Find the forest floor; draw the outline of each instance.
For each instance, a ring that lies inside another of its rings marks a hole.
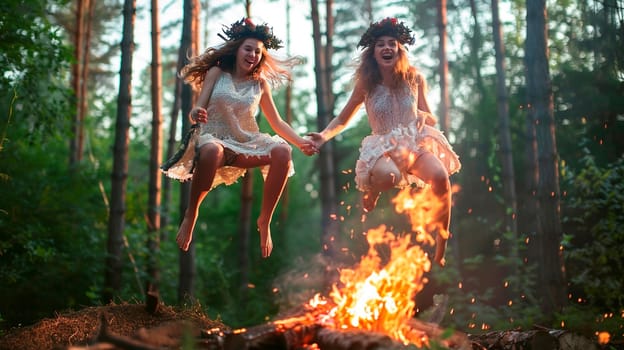
[[[126,349],[170,349],[193,348],[184,346],[188,340],[194,344],[204,333],[230,331],[229,327],[217,321],[208,319],[201,309],[177,308],[160,304],[154,314],[148,313],[145,304],[124,303],[93,307],[87,307],[82,310],[59,313],[55,317],[41,320],[33,325],[5,330],[0,333],[0,350],[103,350]],[[595,350],[608,349],[624,350],[621,344],[598,345],[594,340],[569,332],[553,330],[530,330],[526,331],[510,330],[478,335],[465,334],[470,340],[458,347],[451,346],[455,349],[507,349],[516,348],[565,350],[572,349]],[[216,348],[210,347],[200,346],[200,348]]]
[[[200,310],[182,309],[160,305],[157,312],[153,314],[148,313],[144,304],[131,304],[112,304],[104,306],[89,307],[76,311],[69,311],[58,315],[54,318],[44,319],[30,326],[6,330],[0,337],[0,350],[40,350],[65,349],[92,344],[101,332],[102,316],[106,317],[109,332],[117,335],[131,337],[135,336],[143,330],[153,329],[179,322],[183,322],[193,328],[207,330],[215,328],[229,329],[219,322],[208,319]]]

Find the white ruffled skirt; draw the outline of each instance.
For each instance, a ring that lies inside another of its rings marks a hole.
[[[370,171],[378,160],[385,155],[389,155],[398,149],[406,149],[416,156],[427,152],[436,156],[446,169],[449,176],[460,170],[461,164],[457,155],[442,132],[435,128],[427,125],[419,132],[414,121],[407,125],[398,127],[385,134],[372,134],[363,139],[360,149],[360,156],[356,164],[355,175],[356,186],[359,191],[370,191]],[[425,184],[423,180],[414,175],[407,173],[407,169],[402,168],[401,164],[397,164],[402,174],[402,178],[396,187],[404,187],[412,184],[424,188]]]
[[[182,140],[180,148],[174,156],[168,160],[160,167],[162,172],[169,177],[183,182],[192,179],[196,160],[196,153],[198,148],[209,142],[215,142],[220,144],[230,152],[237,154],[243,154],[249,156],[269,156],[272,149],[277,144],[289,144],[280,137],[276,135],[272,136],[268,134],[259,132],[250,134],[250,139],[242,142],[231,139],[221,139],[207,133],[200,134],[200,127],[193,127]],[[247,169],[226,165],[217,170],[211,189],[223,184],[230,185],[234,183],[241,177],[245,175]],[[260,167],[263,177],[266,178],[269,170],[269,165]],[[290,163],[288,176],[294,175],[294,166],[292,160]]]

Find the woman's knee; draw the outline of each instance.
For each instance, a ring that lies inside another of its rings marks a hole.
[[[281,144],[274,146],[270,153],[271,157],[272,163],[287,163],[291,161],[292,157],[291,153],[291,149],[288,145],[282,144]]]
[[[202,145],[199,149],[199,156],[198,158],[199,162],[203,162],[207,160],[217,160],[222,159],[224,154],[224,150],[222,146],[218,144],[214,143],[209,143]]]
[[[400,172],[394,163],[389,159],[381,159],[375,166],[371,171],[370,176],[370,182],[373,187],[381,191],[388,190],[397,186],[400,181],[402,176]]]

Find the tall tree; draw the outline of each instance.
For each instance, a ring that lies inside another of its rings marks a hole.
[[[181,107],[181,101],[182,79],[176,74],[174,79],[174,85],[173,102],[169,113],[170,119],[169,129],[167,139],[165,159],[170,159],[174,154],[176,148],[177,122]],[[172,180],[166,177],[163,179],[162,190],[161,223],[161,227],[165,227],[169,224],[170,214],[170,206],[172,195],[171,186]],[[180,71],[184,62],[181,53],[181,49],[179,49],[176,69],[176,73]],[[161,234],[161,240],[167,239],[164,230]]]
[[[152,31],[151,40],[152,45],[151,82],[152,121],[149,175],[148,196],[148,218],[147,227],[148,239],[147,243],[148,251],[148,264],[147,268],[148,274],[150,280],[146,289],[149,294],[146,298],[151,301],[150,296],[159,293],[160,273],[158,259],[160,248],[160,238],[161,218],[160,213],[162,176],[160,172],[159,166],[162,160],[162,73],[160,39],[159,4],[158,0],[151,0],[151,27]]]
[[[75,98],[75,110],[74,119],[72,123],[72,128],[73,134],[70,140],[70,149],[69,162],[71,166],[78,162],[80,156],[78,151],[79,147],[79,135],[81,132],[81,122],[80,107],[82,99],[82,95],[84,82],[82,80],[82,58],[84,55],[84,43],[85,15],[86,11],[83,0],[76,0],[76,10],[74,34],[74,60],[72,67],[71,80]]]
[[[89,68],[91,53],[91,41],[94,23],[93,24],[96,0],[88,0],[88,7],[87,18],[85,19],[84,40],[84,53],[82,56],[82,65],[80,101],[78,108],[78,112],[79,116],[78,121],[79,123],[77,141],[76,156],[77,161],[82,161],[85,139],[85,121],[87,110],[89,93],[88,89],[89,73]]]
[[[184,0],[183,7],[183,22],[181,46],[179,59],[183,61],[185,66],[188,62],[188,57],[198,55],[198,32],[199,10],[199,0]],[[196,272],[195,261],[195,246],[192,242],[187,252],[180,250],[180,262],[179,267],[180,273],[178,291],[178,300],[181,302],[188,298],[192,298],[194,294],[193,289]],[[182,134],[187,133],[190,128],[190,121],[187,117],[191,110],[196,97],[190,85],[183,83],[181,91],[181,102],[183,119],[182,126]],[[182,183],[180,193],[179,212],[184,213],[188,205],[190,188],[188,183]]]
[[[132,66],[134,47],[134,27],[136,12],[136,0],[125,0],[123,10],[123,23],[121,49],[121,58],[119,88],[117,103],[117,112],[113,153],[113,168],[111,178],[111,192],[110,209],[108,223],[108,236],[106,266],[103,296],[103,301],[107,303],[113,300],[114,295],[120,291],[121,285],[122,263],[121,259],[125,224],[126,200],[126,188],[128,165],[129,134],[131,111],[131,88]]]
[[[177,73],[181,71],[186,61],[186,51],[187,47],[183,44],[184,36],[184,30],[181,38],[182,42],[178,50],[178,54],[176,68],[174,76],[174,83],[173,102],[169,113],[170,117],[169,132],[168,131],[165,159],[170,159],[176,150],[177,143],[176,139],[177,131],[178,118],[181,108],[181,94],[184,82],[182,78]],[[170,217],[170,205],[172,202],[172,193],[171,189],[172,179],[165,176],[163,182],[162,197],[161,226],[164,227],[168,225]],[[165,235],[165,229],[161,233],[161,239],[164,240],[168,238]]]
[[[440,101],[439,120],[441,129],[447,136],[450,126],[450,116],[449,112],[450,106],[448,86],[448,74],[449,76],[447,53],[447,0],[439,0],[437,3],[438,19],[437,25],[438,25],[439,45],[438,49],[439,59],[440,92]]]
[[[502,178],[505,204],[508,209],[505,218],[505,229],[513,233],[514,237],[517,235],[517,223],[516,225],[517,205],[511,136],[510,129],[509,104],[509,99],[506,85],[505,62],[505,50],[500,19],[499,6],[499,0],[491,0],[492,18],[492,29],[496,62],[496,94],[497,108],[499,123],[499,137],[502,166]]]
[[[253,196],[253,169],[248,169],[243,178],[241,189],[241,203],[239,215],[239,259],[240,279],[239,290],[244,309],[246,307],[245,303],[247,299],[247,294],[249,278],[249,244],[251,232],[252,222]],[[251,0],[245,0],[246,17],[251,18]]]
[[[527,97],[529,117],[535,122],[535,128],[537,145],[538,175],[537,191],[538,203],[537,220],[539,224],[537,238],[539,258],[539,285],[543,286],[542,291],[541,305],[543,314],[548,318],[554,317],[554,312],[561,311],[566,301],[566,292],[563,259],[560,247],[562,240],[559,181],[558,156],[556,145],[554,115],[553,95],[548,62],[547,8],[544,0],[527,0],[527,32],[525,48]]]
[[[285,114],[285,121],[291,126],[293,117],[292,112],[292,84],[289,80],[285,88],[285,102],[284,106]],[[291,19],[290,10],[291,8],[289,0],[286,0],[285,10],[286,22],[286,34],[285,45],[287,52],[287,56],[291,55],[290,48],[291,43],[290,36],[291,24],[290,17]],[[288,205],[289,201],[288,184],[284,188],[281,198],[282,208],[280,214],[280,221],[284,222],[288,215]]]
[[[327,46],[332,42],[327,40],[325,46],[323,43],[321,29],[321,23],[318,8],[319,4],[317,0],[311,0],[311,16],[313,28],[314,52],[314,69],[315,73],[317,110],[317,126],[318,130],[324,129],[331,119],[333,112],[333,98],[331,88],[331,81],[327,81],[329,76],[326,70],[331,69],[331,61],[327,63],[327,59],[331,60],[331,56],[325,53],[332,50]],[[331,235],[336,233],[334,222],[330,216],[335,213],[337,209],[336,198],[336,184],[333,151],[333,140],[324,145],[324,150],[319,154],[320,172],[320,192],[321,204],[322,236],[321,243],[324,254],[332,256],[331,245]],[[326,14],[332,17],[332,9],[329,7],[326,10]],[[334,21],[330,18],[326,18],[326,24],[329,25]],[[332,3],[328,2],[328,7]]]
[[[93,19],[95,8],[95,0],[76,0],[76,11],[74,29],[74,62],[72,65],[72,88],[74,91],[76,109],[72,123],[72,131],[73,135],[70,139],[70,149],[69,162],[72,166],[81,161],[83,157],[84,141],[84,121],[86,114],[88,102],[88,87],[90,51],[90,45],[93,26]]]

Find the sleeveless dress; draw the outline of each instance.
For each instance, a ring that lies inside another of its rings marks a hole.
[[[416,87],[405,86],[396,90],[392,90],[382,85],[377,85],[365,98],[365,107],[372,134],[364,138],[361,144],[359,158],[356,164],[356,188],[361,191],[367,191],[371,189],[369,177],[370,172],[378,159],[385,155],[390,154],[398,148],[406,148],[418,156],[426,152],[432,153],[440,160],[450,175],[459,171],[461,167],[459,158],[452,148],[445,136],[436,128],[426,125],[419,132],[416,126],[417,116],[426,112],[417,109],[418,99],[418,91]],[[396,187],[405,187],[413,184],[419,187],[425,187],[425,181],[409,173],[396,162],[403,177]]]
[[[168,177],[182,181],[192,179],[196,153],[201,146],[210,142],[214,142],[224,146],[226,154],[239,154],[249,156],[269,156],[272,148],[279,144],[289,144],[279,136],[260,132],[256,119],[261,96],[261,89],[260,82],[256,80],[248,80],[241,82],[235,82],[230,73],[223,71],[215,83],[207,108],[208,118],[207,123],[199,123],[194,125],[182,141],[181,147],[176,154],[162,165],[161,169]],[[244,175],[248,169],[230,166],[226,161],[226,165],[218,169],[213,182],[212,188],[222,184],[230,185]],[[262,175],[267,176],[269,165],[261,167]],[[291,160],[289,176],[294,175],[294,168]],[[237,132],[232,132],[233,128],[241,129]]]

